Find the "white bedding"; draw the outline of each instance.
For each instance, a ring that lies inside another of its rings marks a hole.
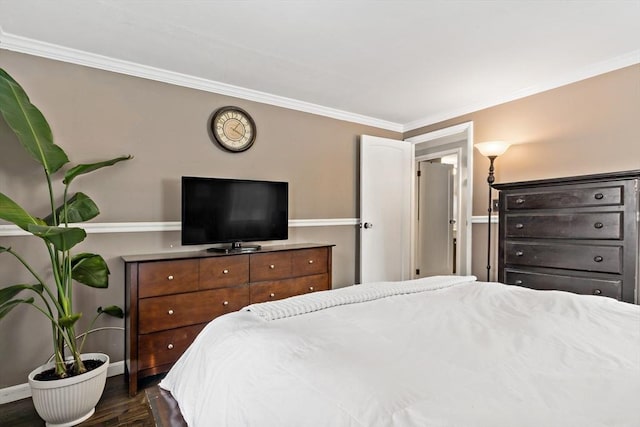
[[[581,426],[640,426],[640,307],[606,298],[551,291],[535,291],[515,286],[478,282],[472,277],[445,276],[404,282],[362,285],[302,296],[279,302],[261,304],[217,318],[206,327],[159,385],[172,392],[189,426],[329,427],[426,426]]]

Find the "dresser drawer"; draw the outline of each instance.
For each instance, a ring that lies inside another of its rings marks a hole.
[[[281,279],[291,277],[292,273],[292,256],[290,251],[285,252],[278,252],[258,254],[252,254],[250,261],[250,281],[255,282]]]
[[[200,285],[200,289],[208,289],[234,286],[249,283],[249,255],[239,255],[235,256],[227,256],[201,259],[199,269]]]
[[[330,286],[328,274],[321,274],[317,275],[307,276],[297,278],[278,281],[260,283],[251,285],[251,304],[282,299],[297,295],[324,290],[328,290]]]
[[[618,273],[622,272],[622,247],[616,246],[583,245],[561,244],[549,244],[527,243],[506,242],[505,249],[505,263],[509,265],[521,265],[547,267],[600,272]]]
[[[598,295],[609,297],[621,300],[622,296],[622,281],[613,279],[599,279],[561,275],[527,272],[505,269],[505,284],[522,286],[533,289],[542,290],[560,290],[567,291],[579,294]]]
[[[309,249],[294,251],[292,254],[292,272],[294,276],[300,276],[324,273],[327,273],[327,266],[328,252],[327,248],[319,248],[315,249]]]
[[[509,193],[505,198],[506,206],[506,210],[533,209],[562,208],[569,208],[593,206],[600,206],[621,205],[623,200],[623,186],[617,186],[605,187],[601,186],[588,187],[557,190],[550,189],[538,192]]]
[[[623,238],[623,221],[621,212],[600,212],[596,213],[554,214],[527,215],[517,214],[505,215],[506,237],[521,237],[589,239],[614,239],[619,240]]]
[[[197,290],[198,286],[198,270],[199,264],[197,259],[183,260],[151,262],[140,263],[138,273],[138,294],[139,298],[173,294]]]
[[[238,287],[210,290],[142,299],[139,303],[139,333],[143,334],[190,325],[207,322],[218,316],[241,309],[249,303],[249,294],[248,285]]]
[[[206,323],[142,335],[139,338],[138,350],[139,354],[138,361],[138,368],[142,370],[175,362],[193,341],[197,335],[206,325]]]

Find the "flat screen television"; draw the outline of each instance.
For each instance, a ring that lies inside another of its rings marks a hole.
[[[199,245],[225,243],[231,244],[223,247],[210,247],[210,251],[232,252],[258,250],[260,245],[242,245],[242,242],[256,242],[276,240],[284,240],[288,238],[288,182],[282,182],[184,176],[182,180],[182,200],[181,239],[183,245]]]

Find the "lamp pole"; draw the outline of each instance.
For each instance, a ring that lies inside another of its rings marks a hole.
[[[492,205],[492,186],[495,180],[494,173],[494,162],[497,157],[505,152],[509,148],[510,144],[503,141],[490,141],[477,144],[475,146],[483,156],[487,157],[490,161],[489,173],[487,178],[488,188],[488,211],[487,234],[487,282],[490,282],[491,258],[491,227]]]
[[[496,155],[487,156],[490,161],[489,173],[487,178],[488,186],[488,221],[487,226],[488,230],[487,235],[487,282],[491,281],[490,280],[491,260],[491,227],[492,205],[492,185],[495,181],[494,172],[494,162],[497,157]]]

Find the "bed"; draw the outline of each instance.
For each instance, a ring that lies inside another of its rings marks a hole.
[[[577,295],[558,291],[538,291],[495,283],[477,282],[475,277],[439,276],[401,282],[388,282],[354,286],[250,306],[213,320],[200,334],[159,385],[173,395],[188,426],[319,426],[344,427],[367,426],[640,426],[640,307],[603,297]]]

